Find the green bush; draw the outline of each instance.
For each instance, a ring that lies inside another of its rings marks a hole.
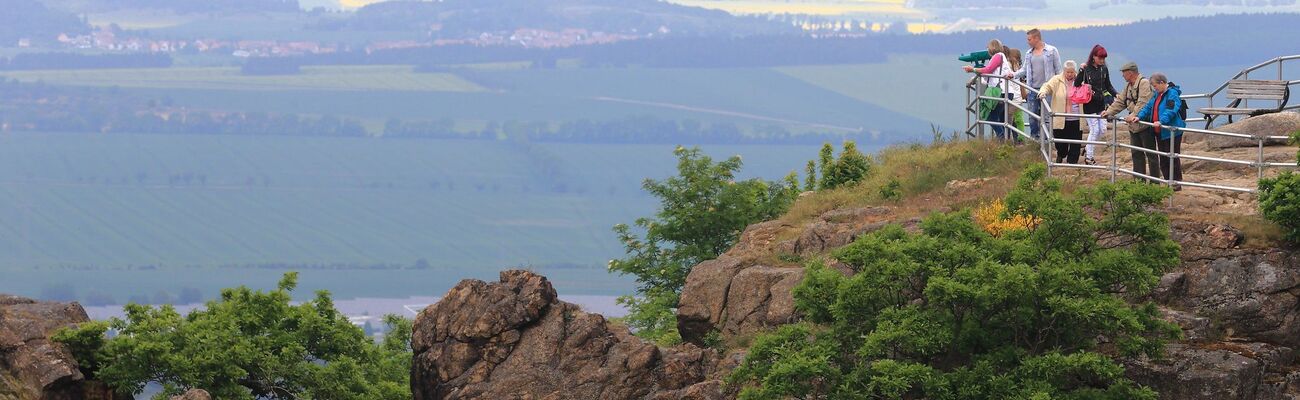
[[[978,227],[967,212],[930,215],[915,234],[894,225],[867,235],[833,253],[835,258],[858,271],[850,278],[815,263],[808,266],[805,280],[794,290],[796,307],[807,319],[756,338],[747,357],[729,379],[745,399],[818,398],[871,399],[925,398],[930,399],[1156,399],[1155,393],[1124,378],[1122,366],[1098,352],[1102,336],[1121,354],[1160,356],[1164,342],[1180,336],[1178,327],[1162,320],[1151,303],[1132,303],[1152,289],[1163,271],[1177,264],[1178,247],[1169,237],[1168,219],[1154,210],[1171,193],[1168,189],[1128,182],[1081,189],[1073,199],[1062,196],[1059,182],[1045,179],[1042,165],[1030,168],[1006,200],[1007,205],[1044,219],[1041,225],[995,238]]]
[[[126,319],[113,319],[109,324],[91,323],[57,333],[55,339],[67,344],[83,368],[119,392],[139,394],[147,383],[157,382],[165,389],[155,397],[163,399],[192,387],[206,389],[216,398],[303,399],[410,399],[409,376],[411,365],[411,321],[395,316],[384,317],[390,333],[377,345],[335,308],[327,292],[318,292],[315,300],[292,304],[290,293],[296,286],[296,273],[286,273],[276,290],[264,292],[243,287],[223,290],[220,300],[208,302],[204,308],[183,316],[167,305],[157,308],[135,304],[126,305]],[[111,339],[105,339],[105,330],[110,327],[119,333]]]
[[[99,356],[99,350],[103,348],[106,338],[104,334],[108,328],[108,322],[93,321],[80,324],[76,327],[61,329],[52,336],[52,340],[64,344],[77,362],[79,369],[87,379],[95,379],[95,373],[99,370],[101,363]]]
[[[1286,233],[1288,240],[1300,243],[1300,174],[1288,171],[1275,178],[1267,178],[1259,181],[1259,203],[1261,211],[1264,217],[1281,226]],[[1300,130],[1291,134],[1290,144],[1300,145]],[[1297,151],[1297,164],[1300,165],[1300,151]]]
[[[1286,233],[1289,240],[1300,243],[1300,174],[1287,171],[1274,178],[1267,178],[1259,181],[1259,203],[1262,214],[1267,219],[1281,226]]]
[[[871,170],[872,161],[870,157],[862,154],[856,147],[855,141],[845,141],[842,145],[841,153],[837,159],[833,155],[833,147],[828,143],[824,144],[819,154],[821,177],[818,183],[818,189],[832,189],[857,183],[867,178]],[[812,171],[811,160],[807,170]]]

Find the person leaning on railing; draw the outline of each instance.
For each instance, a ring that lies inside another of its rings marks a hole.
[[[988,44],[987,49],[991,57],[986,66],[978,69],[968,65],[963,67],[964,71],[988,75],[982,79],[986,88],[985,96],[1012,99],[1011,93],[1003,93],[1004,87],[1003,76],[1011,73],[1011,63],[1006,60],[1006,55],[1002,52],[1005,48],[999,40],[993,39]],[[1006,105],[1003,101],[981,100],[981,119],[991,122],[998,123],[1006,122]],[[995,134],[1000,139],[1006,139],[1006,134],[1003,126],[999,124],[991,126]]]
[[[1150,102],[1153,91],[1149,80],[1140,74],[1138,65],[1133,62],[1128,62],[1121,67],[1121,72],[1126,84],[1125,88],[1120,92],[1111,105],[1101,114],[1103,118],[1112,119],[1117,117],[1119,113],[1126,111],[1131,115],[1137,115],[1140,110]],[[1160,163],[1158,155],[1154,153],[1158,148],[1157,140],[1153,131],[1150,127],[1136,123],[1128,123],[1127,128],[1130,135],[1130,144],[1135,147],[1149,149],[1154,152],[1145,152],[1140,150],[1131,149],[1133,171],[1140,175],[1161,176],[1160,169],[1156,166]],[[1148,174],[1148,166],[1151,168]]]
[[[1080,114],[1082,110],[1081,106],[1070,101],[1070,91],[1075,88],[1074,83],[1077,77],[1078,65],[1075,61],[1071,60],[1065,62],[1061,73],[1050,78],[1039,90],[1039,96],[1051,99],[1050,108],[1052,112],[1059,113]],[[1082,140],[1079,117],[1053,116],[1052,121],[1053,139]],[[1071,164],[1078,164],[1081,147],[1079,143],[1070,143],[1056,142],[1056,163],[1067,162]]]
[[[1168,153],[1181,153],[1182,133],[1181,128],[1186,126],[1185,120],[1180,114],[1180,109],[1182,105],[1181,90],[1176,84],[1171,83],[1163,73],[1153,73],[1150,79],[1154,92],[1151,100],[1135,115],[1131,115],[1126,119],[1130,124],[1140,121],[1153,123],[1153,132],[1159,139],[1156,145],[1161,153]],[[1181,162],[1180,158],[1174,158],[1161,154],[1160,159],[1160,168],[1164,179],[1173,181],[1174,191],[1181,190],[1181,185],[1176,183],[1182,180]]]

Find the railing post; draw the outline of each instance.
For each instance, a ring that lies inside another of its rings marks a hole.
[[[1283,65],[1284,63],[1281,57],[1279,57],[1275,59],[1278,65],[1278,80],[1284,80],[1283,73]],[[1278,108],[1282,108],[1283,104],[1281,99],[1277,100]]]
[[[972,99],[971,93],[973,89],[971,84],[969,82],[966,86],[966,102],[964,103],[964,107],[966,118],[966,125],[967,129],[966,132],[967,136],[970,136],[972,131],[971,118],[971,97]]]
[[[998,100],[1004,109],[1003,122],[1003,136],[1000,140],[1005,144],[1009,143],[1007,139],[1011,139],[1012,130],[1009,128],[1012,124],[1010,118],[1011,114],[1010,110],[1012,106],[1008,97],[1009,91],[1009,86],[1008,79],[1002,78],[1001,81],[1003,87],[1002,94],[1002,98]]]
[[[1040,122],[1042,126],[1041,136],[1047,148],[1046,172],[1047,177],[1052,177],[1052,167],[1056,156],[1051,153],[1054,147],[1054,136],[1051,123],[1053,112],[1046,107],[1046,102],[1039,98],[1042,103],[1040,106]]]
[[[1172,190],[1175,188],[1176,182],[1174,177],[1175,173],[1175,167],[1177,161],[1174,154],[1175,150],[1174,148],[1176,136],[1174,131],[1170,130],[1169,133],[1170,134],[1168,151],[1169,163],[1169,168],[1167,176],[1168,187]],[[1170,208],[1173,206],[1173,197],[1171,194],[1169,201]],[[1165,129],[1169,129],[1171,127],[1162,127]]]
[[[1118,124],[1112,121],[1108,121],[1104,118],[1102,118],[1102,122],[1110,122],[1112,132],[1111,136],[1111,145],[1110,147],[1112,154],[1111,173],[1112,171],[1111,182],[1113,183],[1117,181],[1118,168],[1117,159],[1118,149],[1117,145],[1118,141]]]
[[[1264,156],[1264,136],[1257,136],[1256,139],[1258,143],[1258,148],[1257,181],[1263,179],[1265,161]]]
[[[975,98],[977,99],[975,103],[975,110],[976,130],[978,137],[981,141],[985,139],[984,132],[985,125],[982,123],[982,97],[985,91],[982,87],[983,85],[983,78],[977,73],[975,87]]]

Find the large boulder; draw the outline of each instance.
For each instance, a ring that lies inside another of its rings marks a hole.
[[[1290,112],[1280,112],[1241,119],[1236,122],[1215,128],[1217,131],[1251,135],[1256,137],[1267,136],[1286,136],[1300,129],[1300,113]],[[1189,139],[1197,141],[1204,141],[1207,149],[1214,150],[1243,147],[1258,147],[1258,141],[1254,139],[1236,138],[1214,135],[1189,134]],[[1265,146],[1287,145],[1287,140],[1270,139],[1265,141]]]
[[[678,312],[678,330],[685,341],[703,346],[710,335],[717,334],[724,338],[746,337],[777,326],[797,321],[799,317],[795,309],[792,290],[803,278],[803,269],[798,266],[772,265],[772,255],[804,257],[815,256],[848,244],[861,235],[879,229],[894,215],[888,207],[865,207],[828,211],[805,225],[792,239],[777,241],[791,226],[775,221],[753,224],[744,231],[736,245],[721,257],[695,265],[688,276],[680,297]]]
[[[1282,248],[1249,248],[1242,246],[1244,237],[1240,231],[1230,226],[1183,220],[1172,223],[1173,237],[1182,247],[1180,265],[1162,277],[1151,298],[1159,304],[1165,317],[1183,328],[1185,341],[1169,345],[1164,357],[1159,359],[1124,360],[1129,377],[1158,391],[1162,399],[1300,400],[1300,375],[1296,349],[1300,342],[1300,253]]]
[[[1180,222],[1174,224],[1174,236],[1182,245],[1182,265],[1164,276],[1152,297],[1163,306],[1198,317],[1203,323],[1195,324],[1213,332],[1206,336],[1219,336],[1300,348],[1300,253],[1284,249],[1239,249],[1240,233],[1233,228],[1221,225]]]
[[[42,302],[20,297],[0,294],[0,399],[9,400],[95,400],[116,398],[105,386],[97,382],[87,381],[79,369],[76,361],[64,346],[49,339],[59,329],[90,321],[85,311],[78,303]]]
[[[1155,389],[1164,400],[1291,400],[1300,398],[1300,374],[1292,371],[1296,356],[1292,349],[1260,343],[1213,343],[1204,345],[1173,344],[1167,348],[1165,356],[1158,360],[1143,359],[1125,361],[1126,375],[1138,383]]]
[[[612,326],[600,315],[583,312],[578,306],[557,300],[556,292],[546,278],[526,271],[502,271],[499,282],[491,283],[467,279],[452,289],[437,303],[423,310],[415,321],[412,342],[414,353],[411,385],[414,399],[467,399],[490,398],[515,399],[660,399],[681,398],[714,399],[722,396],[720,383],[714,375],[718,357],[715,351],[687,345],[671,349],[661,349],[634,336],[626,329]]]

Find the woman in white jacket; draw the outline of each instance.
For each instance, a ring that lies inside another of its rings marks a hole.
[[[1061,74],[1052,77],[1040,89],[1039,96],[1051,98],[1050,105],[1052,113],[1065,113],[1082,114],[1082,108],[1080,104],[1076,104],[1069,101],[1069,94],[1074,85],[1078,70],[1077,62],[1070,60],[1065,63]],[[1052,130],[1054,139],[1082,140],[1082,133],[1080,127],[1080,120],[1076,117],[1067,117],[1053,116],[1052,121]],[[1071,143],[1055,143],[1057,152],[1055,162],[1058,163],[1067,162],[1071,164],[1078,164],[1081,148],[1081,144]]]

